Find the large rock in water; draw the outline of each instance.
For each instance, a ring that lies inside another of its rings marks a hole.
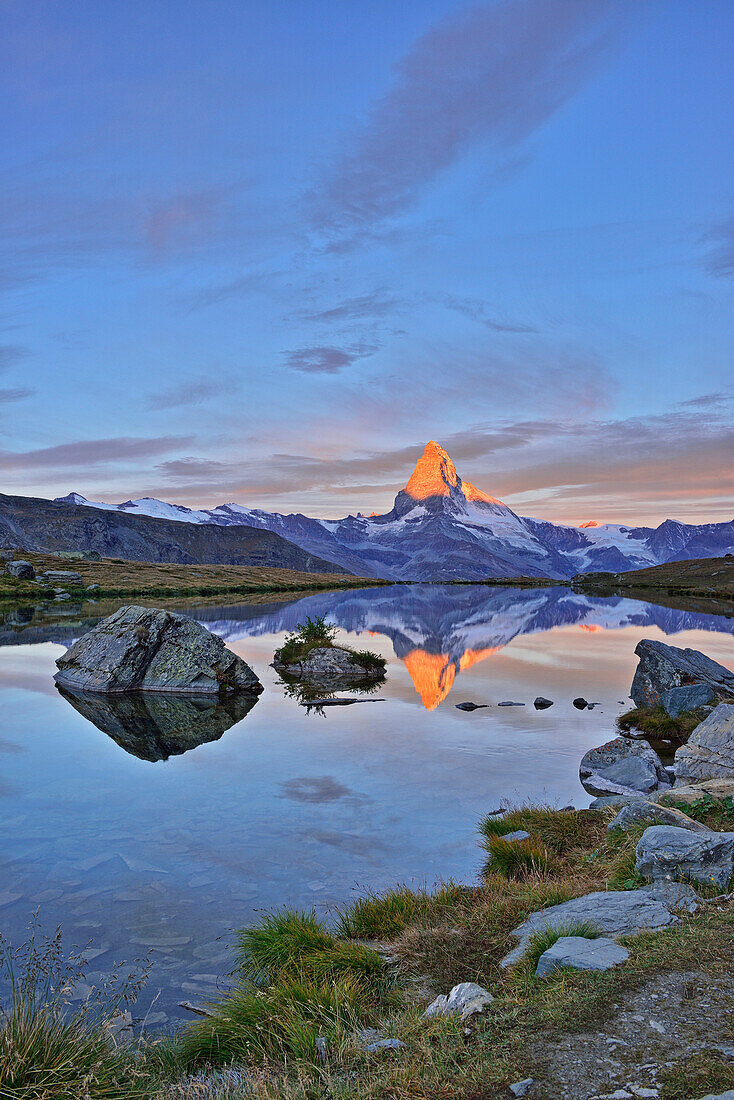
[[[665,706],[665,696],[676,689],[691,685],[707,685],[717,698],[734,697],[734,673],[699,651],[674,647],[655,640],[642,639],[634,650],[640,660],[634,676],[630,694],[637,707],[650,707]],[[667,700],[677,708],[677,694],[671,694]],[[702,704],[694,701],[689,709]]]
[[[734,780],[734,705],[721,703],[692,732],[687,743],[677,750],[675,756],[675,766],[676,786],[698,780],[717,779]]]
[[[670,779],[660,759],[646,740],[618,737],[588,752],[582,758],[579,770],[580,779],[585,789],[591,793],[625,794],[631,792],[649,793],[661,787],[670,786]]]
[[[384,678],[384,666],[364,667],[349,650],[336,646],[313,648],[304,660],[288,664],[276,660],[272,663],[276,669],[289,675],[325,687],[330,685],[335,686],[364,682],[374,682]]]
[[[252,670],[242,659],[226,648],[222,640],[195,621],[169,611],[132,605],[120,608],[73,644],[56,662],[59,671],[54,678],[60,686],[83,691],[114,693],[137,691],[201,694],[228,694],[241,691],[255,693],[262,692],[262,686]]]

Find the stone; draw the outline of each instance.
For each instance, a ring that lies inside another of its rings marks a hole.
[[[534,1083],[534,1079],[529,1078],[509,1084],[509,1089],[515,1097],[521,1098],[525,1096]]]
[[[406,1044],[398,1039],[394,1038],[381,1038],[365,1044],[362,1048],[367,1052],[371,1053],[383,1050],[398,1050],[406,1048]]]
[[[126,1010],[119,1010],[110,1018],[106,1025],[106,1029],[109,1037],[117,1047],[127,1045],[132,1042],[134,1036],[132,1014]]]
[[[166,610],[129,605],[120,608],[75,642],[56,662],[59,671],[54,678],[58,685],[73,690],[89,692],[116,693],[143,691],[194,694],[229,694],[241,691],[259,695],[262,685],[250,667],[239,657],[226,648],[222,640],[193,620]]]
[[[698,905],[699,897],[690,886],[673,882],[658,882],[649,887],[630,891],[598,891],[533,913],[511,933],[521,943],[499,963],[503,967],[513,965],[523,957],[533,934],[546,929],[561,930],[575,922],[589,922],[599,933],[615,938],[645,930],[652,931],[680,923],[675,911],[681,908],[693,913]]]
[[[534,701],[534,706],[536,710],[543,710],[548,708],[554,705],[553,701],[544,697],[538,696]]]
[[[456,705],[456,709],[469,712],[477,709],[481,709],[486,708],[489,704],[479,704],[472,702],[463,702]]]
[[[624,794],[637,791],[647,794],[661,786],[670,787],[670,779],[661,760],[646,740],[618,737],[588,752],[582,758],[579,770],[580,779],[586,790],[592,793],[615,793]]]
[[[619,830],[624,832],[645,821],[656,822],[681,828],[694,832],[709,832],[708,828],[700,822],[696,821],[681,811],[644,798],[640,798],[628,802],[622,807],[617,815],[607,826],[607,831]]]
[[[589,705],[586,699],[582,697],[577,697],[572,701],[572,705],[577,709],[581,710],[586,709]]]
[[[332,685],[336,686],[362,682],[372,682],[384,679],[384,666],[364,667],[349,650],[336,646],[312,648],[305,660],[286,665],[275,659],[273,665],[276,669],[298,679],[302,679],[319,686]]]
[[[657,801],[668,803],[684,803],[693,804],[707,798],[719,799],[734,798],[734,778],[730,779],[717,779],[701,780],[689,783],[684,781],[681,786],[677,783],[671,791],[663,792],[655,796]]]
[[[734,1090],[726,1090],[728,1091],[718,1094],[709,1094],[705,1097],[702,1098],[702,1100],[734,1100]]]
[[[700,683],[671,688],[661,693],[661,704],[670,717],[677,717],[684,712],[696,709],[717,701],[717,695],[709,684]]]
[[[67,585],[73,587],[81,587],[83,582],[81,576],[78,572],[70,570],[47,570],[42,575],[42,579],[49,584],[62,585]]]
[[[485,1006],[491,1003],[494,999],[488,991],[474,982],[464,982],[453,987],[448,995],[440,995],[428,1006],[423,1015],[427,1020],[438,1016],[460,1016],[462,1021],[467,1019],[472,1015],[482,1012]]]
[[[734,673],[697,650],[677,648],[655,640],[643,639],[636,646],[635,653],[640,659],[634,676],[630,694],[637,707],[655,707],[663,705],[663,694],[671,689],[696,684],[708,684],[717,696],[734,696]]]
[[[535,977],[545,977],[557,970],[566,967],[575,969],[604,971],[627,960],[630,954],[627,950],[608,937],[599,937],[594,939],[578,936],[562,936],[541,955],[536,968]]]
[[[676,751],[675,762],[676,786],[686,781],[713,779],[717,778],[734,780],[734,705],[721,703],[692,732],[687,742]]]
[[[515,831],[502,835],[501,839],[512,842],[522,842],[531,839],[531,834],[524,830],[515,830]]]
[[[496,704],[501,707],[505,707],[524,706],[525,704],[524,702],[510,701],[503,701]]]
[[[5,573],[17,579],[34,579],[36,575],[35,569],[30,562],[23,560],[11,560],[6,562],[5,567]]]
[[[644,797],[640,792],[631,792],[628,794],[611,794],[599,796],[592,800],[588,809],[601,810],[615,808],[620,808]]]
[[[734,875],[734,833],[708,830],[704,833],[696,832],[670,825],[653,825],[648,828],[639,840],[636,851],[636,872],[654,881],[678,880],[692,880],[713,886],[725,891]]]
[[[0,549],[0,563],[6,563],[13,560],[14,556],[14,551],[9,549]]]

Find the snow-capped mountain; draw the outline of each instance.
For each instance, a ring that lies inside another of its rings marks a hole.
[[[625,571],[674,560],[717,556],[734,550],[734,520],[717,524],[689,525],[668,519],[657,528],[588,523],[579,528],[519,516],[503,503],[462,480],[446,451],[435,442],[428,442],[405,488],[398,492],[390,513],[366,517],[360,514],[336,520],[313,519],[301,514],[282,515],[231,503],[209,510],[194,510],[148,497],[115,505],[89,501],[76,492],[59,499],[78,505],[191,523],[262,528],[279,535],[311,553],[360,575],[397,580],[439,581],[524,575],[557,578],[593,571]]]

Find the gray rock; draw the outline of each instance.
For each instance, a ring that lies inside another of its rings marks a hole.
[[[464,982],[453,987],[448,995],[439,995],[424,1012],[424,1018],[433,1018],[439,1016],[459,1016],[464,1020],[475,1014],[482,1012],[485,1006],[491,1003],[494,999],[488,991],[474,982]]]
[[[635,650],[639,663],[632,682],[631,696],[637,707],[654,707],[663,705],[663,694],[672,689],[695,684],[708,684],[718,696],[734,696],[734,673],[699,651],[674,647],[658,641],[643,639],[638,644]]]
[[[581,710],[586,709],[589,705],[586,699],[582,697],[577,697],[572,701],[572,705],[577,709]]]
[[[0,549],[0,563],[6,563],[13,560],[14,556],[14,551],[7,549]]]
[[[366,1052],[372,1053],[381,1050],[397,1050],[406,1048],[406,1044],[395,1038],[382,1038],[369,1043],[365,1044],[363,1048]]]
[[[486,708],[489,704],[477,704],[473,702],[463,702],[456,705],[456,709],[464,711],[473,711],[477,709],[481,709]]]
[[[661,703],[666,712],[672,717],[676,717],[685,712],[716,702],[717,697],[711,685],[700,683],[671,688],[661,693]]]
[[[685,803],[694,804],[706,798],[711,798],[720,800],[729,797],[734,799],[734,777],[727,779],[721,778],[677,783],[673,789],[656,795],[654,800],[672,804]]]
[[[609,808],[620,808],[645,797],[640,792],[631,792],[628,794],[611,794],[599,796],[592,800],[589,806],[590,809],[601,810]]]
[[[693,913],[698,905],[698,896],[690,886],[671,882],[658,882],[649,887],[631,891],[598,891],[531,914],[512,934],[520,940],[520,944],[501,961],[501,967],[511,966],[523,957],[533,935],[548,928],[555,930],[567,927],[570,923],[582,921],[591,923],[600,933],[614,938],[646,930],[654,930],[680,923],[674,911],[682,908]]]
[[[554,705],[553,701],[543,697],[538,696],[534,701],[534,706],[536,710],[542,710],[547,709]]]
[[[203,694],[227,694],[240,691],[259,694],[262,686],[250,667],[239,657],[226,648],[222,640],[191,619],[168,611],[131,605],[122,607],[74,643],[56,662],[58,669],[55,679],[60,686],[88,692],[118,693],[134,691]]]
[[[618,737],[588,752],[582,758],[579,770],[580,779],[585,788],[592,793],[624,794],[637,791],[647,794],[661,786],[670,787],[670,779],[661,760],[646,740]]]
[[[525,706],[525,702],[509,701],[500,701],[497,705],[501,707]]]
[[[734,704],[719,704],[690,735],[688,742],[677,750],[675,756],[676,785],[698,780],[717,779],[734,780]]]
[[[67,585],[74,587],[81,587],[83,582],[81,576],[78,572],[70,570],[47,570],[42,575],[42,579],[50,584]]]
[[[17,579],[34,579],[36,575],[35,569],[30,562],[23,560],[11,560],[6,562],[5,567],[5,573]]]
[[[515,831],[502,835],[502,839],[512,842],[521,842],[530,839],[530,833],[524,830],[515,830]]]
[[[360,664],[350,651],[340,647],[319,647],[311,650],[305,660],[286,665],[276,660],[272,663],[276,669],[296,678],[305,680],[313,684],[335,686],[360,682],[373,682],[384,678],[384,668],[378,666],[367,668]]]
[[[694,832],[709,832],[708,828],[701,823],[696,821],[681,811],[644,798],[628,801],[617,815],[607,826],[607,831],[619,830],[627,831],[643,821],[656,822],[681,828]]]
[[[702,1100],[734,1100],[734,1090],[728,1090],[720,1094],[708,1094],[707,1096],[702,1098]]]
[[[560,938],[540,956],[535,973],[535,977],[545,977],[560,968],[567,967],[575,969],[604,971],[627,960],[630,953],[611,938],[601,937],[594,939],[576,936],[565,936]]]
[[[534,1083],[534,1079],[529,1078],[509,1084],[509,1089],[515,1097],[521,1098],[525,1096]]]
[[[677,880],[690,880],[713,885],[722,890],[726,889],[734,874],[734,833],[707,831],[702,833],[668,825],[655,825],[648,828],[638,842],[636,853],[636,869],[638,873],[654,881]]]

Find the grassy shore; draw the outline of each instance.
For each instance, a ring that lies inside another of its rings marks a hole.
[[[571,582],[574,588],[592,592],[603,591],[630,592],[639,598],[639,593],[658,594],[713,599],[734,600],[734,555],[718,558],[708,558],[669,562],[662,565],[620,573],[607,572],[579,574]]]
[[[99,585],[93,594],[95,599],[136,597],[160,598],[220,596],[362,587],[388,583],[374,578],[361,578],[346,574],[309,573],[268,567],[200,564],[192,565],[127,561],[122,559],[104,559],[94,561],[30,552],[18,553],[15,557],[30,561],[39,575],[47,570],[64,570],[78,572],[83,580],[79,587],[60,585],[74,598],[89,598],[88,585]],[[53,597],[53,588],[0,574],[0,599],[17,601]]]
[[[478,887],[444,884],[427,891],[404,886],[356,900],[327,924],[309,913],[281,909],[241,932],[234,962],[235,988],[176,1038],[144,1040],[119,1051],[104,1041],[104,1021],[74,1017],[72,1029],[62,1032],[59,1013],[26,995],[0,1025],[0,1097],[66,1100],[83,1095],[95,1100],[136,1097],[160,1100],[232,1100],[250,1095],[265,1100],[428,1100],[481,1100],[509,1096],[507,1084],[533,1074],[538,1047],[551,1050],[559,1036],[601,1027],[615,1005],[665,973],[692,971],[731,981],[734,910],[730,899],[707,902],[673,929],[626,938],[630,959],[603,974],[564,970],[541,980],[534,977],[535,959],[557,936],[544,932],[532,942],[528,958],[506,971],[498,963],[515,942],[509,934],[530,912],[598,889],[629,889],[641,885],[634,872],[634,850],[644,825],[628,833],[607,832],[610,811],[560,811],[546,807],[522,807],[500,818],[489,816],[478,827],[486,861]],[[661,1100],[677,1100],[734,1087],[734,1064],[711,1054],[667,1067],[661,1079]],[[488,988],[495,998],[482,1014],[463,1023],[454,1018],[422,1019],[425,1003],[458,982],[472,980]],[[734,802],[684,807],[693,816],[717,828],[734,828]],[[357,1034],[369,1026],[406,1045],[397,1051],[366,1052]],[[531,834],[519,857],[508,858],[507,832],[522,828]],[[574,927],[557,934],[594,935],[594,929]],[[717,1021],[724,1039],[731,1023]]]

